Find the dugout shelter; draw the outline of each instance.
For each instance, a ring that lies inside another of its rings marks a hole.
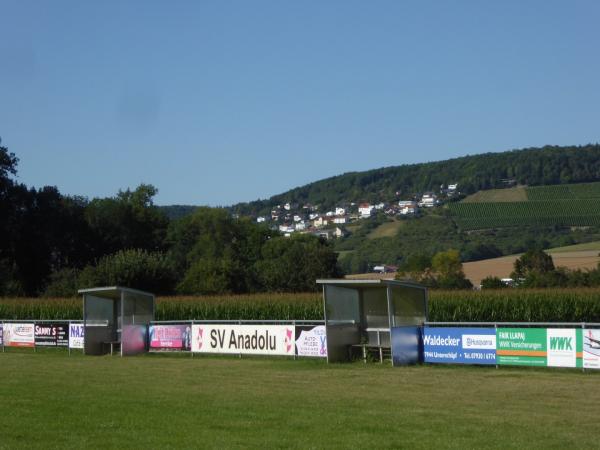
[[[338,362],[351,360],[359,350],[366,362],[368,355],[373,353],[383,362],[384,356],[391,355],[395,365],[418,362],[418,334],[428,315],[428,293],[426,288],[418,284],[406,281],[374,279],[363,280],[341,279],[316,280],[323,287],[323,300],[326,329],[328,362]]]
[[[148,351],[147,332],[149,323],[154,320],[155,312],[155,296],[150,293],[123,287],[113,286],[115,287],[99,287],[79,290],[78,293],[83,296],[83,317],[85,337],[84,353],[88,355],[102,355],[117,349],[121,355],[132,355]]]

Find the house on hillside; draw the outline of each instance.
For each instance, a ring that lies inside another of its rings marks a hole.
[[[409,201],[400,201],[398,202],[399,210],[399,214],[404,215],[413,215],[417,213],[418,209],[417,202],[411,200]]]
[[[329,240],[331,239],[333,234],[332,230],[328,230],[330,229],[326,230],[320,230],[315,233],[315,235],[319,237],[324,239]]]
[[[341,207],[336,207],[335,210],[335,215],[338,216],[343,216],[347,213],[346,212],[345,208]]]
[[[360,219],[361,218],[370,218],[374,213],[374,207],[368,203],[360,203],[358,209]]]
[[[423,207],[428,208],[437,206],[439,203],[439,201],[437,197],[434,193],[430,192],[423,194],[421,200],[418,204],[419,207]]]
[[[259,223],[264,223],[266,221],[266,217],[262,216],[260,216],[256,218],[256,222]]]
[[[345,237],[348,233],[343,229],[339,227],[336,227],[333,233],[333,234],[336,238],[340,238]]]
[[[336,224],[345,224],[347,223],[347,219],[346,216],[335,216],[333,219],[333,223]]]
[[[295,229],[294,225],[287,224],[283,224],[278,227],[280,232],[285,233],[283,234],[292,233],[296,230]]]
[[[318,218],[313,221],[313,226],[317,228],[320,228],[325,226],[328,225],[329,222],[327,218],[323,216],[319,216]]]

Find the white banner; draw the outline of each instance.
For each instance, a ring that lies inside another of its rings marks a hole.
[[[293,356],[295,351],[294,340],[295,326],[275,325],[231,325],[193,324],[192,329],[192,352],[204,353],[245,354],[274,355],[288,355]]]
[[[34,323],[4,323],[3,334],[3,341],[5,346],[24,347],[34,347]]]
[[[84,324],[70,324],[69,329],[69,347],[76,349],[84,349]]]
[[[315,326],[311,328],[304,329],[300,329],[305,327],[297,327],[296,331],[301,330],[296,340],[297,356],[322,357],[327,357],[326,326]]]
[[[583,337],[583,368],[600,369],[600,329],[582,329]]]
[[[578,330],[574,329],[553,329],[549,328],[547,331],[547,367],[576,367],[576,334]]]

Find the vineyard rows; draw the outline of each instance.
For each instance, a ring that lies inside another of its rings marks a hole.
[[[584,183],[580,184],[574,184],[560,185],[544,186],[528,187],[526,190],[527,196],[530,201],[542,201],[576,199],[589,199],[596,198],[600,199],[600,183]]]
[[[506,227],[527,225],[588,226],[600,225],[600,201],[584,200],[556,200],[552,201],[506,202],[484,203],[455,203],[448,206],[458,224],[464,229],[476,229],[498,227]]]

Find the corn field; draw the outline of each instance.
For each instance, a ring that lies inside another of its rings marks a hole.
[[[494,291],[430,291],[429,321],[462,321],[519,322],[523,321],[570,322],[600,322],[600,289],[588,288],[575,289],[531,290],[509,289]],[[268,293],[246,295],[187,297],[158,297],[157,302],[156,320],[267,320],[318,320],[323,318],[322,297],[317,293],[286,294]],[[33,298],[29,299],[19,298],[9,299],[0,299],[0,319],[11,320],[55,319],[78,320],[82,318],[82,298],[64,299]]]

